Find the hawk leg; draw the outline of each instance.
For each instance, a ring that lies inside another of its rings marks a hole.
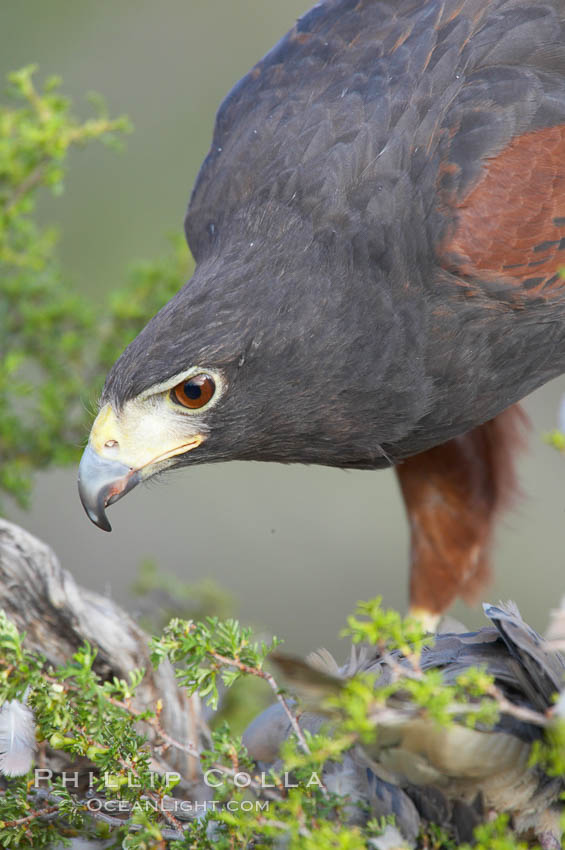
[[[475,601],[490,577],[489,558],[494,526],[500,511],[510,505],[518,490],[515,467],[517,453],[525,446],[526,415],[517,404],[495,418],[465,434],[410,458],[398,465],[396,469],[410,525],[411,541],[410,611],[432,629],[440,617],[458,595],[468,602]]]

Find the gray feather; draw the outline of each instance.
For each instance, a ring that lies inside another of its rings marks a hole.
[[[36,745],[34,716],[30,708],[17,700],[12,700],[5,703],[0,710],[0,772],[7,776],[18,776],[26,774],[31,768]]]

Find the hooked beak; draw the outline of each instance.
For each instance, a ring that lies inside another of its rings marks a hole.
[[[105,508],[117,501],[137,485],[141,479],[139,472],[118,461],[100,456],[89,443],[84,452],[79,467],[78,485],[80,500],[90,520],[101,529],[110,532],[111,526],[106,515]]]
[[[119,417],[108,403],[103,406],[93,424],[88,445],[84,451],[79,467],[78,486],[81,502],[90,520],[101,529],[111,532],[111,526],[106,516],[105,509],[124,496],[140,482],[173,465],[175,457],[192,450],[202,443],[206,436],[192,428],[188,430],[184,421],[182,430],[178,429],[178,421],[173,422],[177,427],[164,428],[162,411],[158,408],[140,409],[131,401]]]

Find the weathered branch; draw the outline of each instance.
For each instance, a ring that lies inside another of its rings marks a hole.
[[[200,765],[194,754],[200,750],[204,739],[208,746],[207,728],[202,718],[198,696],[189,697],[178,685],[171,664],[164,660],[156,670],[151,665],[147,636],[125,611],[109,598],[79,587],[70,573],[63,569],[49,547],[19,527],[0,518],[0,605],[19,630],[26,632],[26,646],[43,654],[52,665],[64,664],[84,642],[88,641],[98,651],[94,668],[104,679],[127,678],[131,669],[143,667],[147,672],[132,701],[132,707],[139,712],[153,706],[161,699],[163,707],[158,722],[163,731],[174,740],[186,745],[185,749],[176,748],[167,754],[167,768],[178,772],[195,785],[195,799],[200,796],[197,790],[201,776]],[[158,734],[157,730],[146,723],[143,728],[151,742]],[[65,758],[64,754],[58,751],[57,758]]]

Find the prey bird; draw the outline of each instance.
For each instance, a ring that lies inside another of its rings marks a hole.
[[[316,734],[332,716],[323,710],[325,697],[336,694],[348,678],[360,673],[374,674],[376,687],[397,683],[398,691],[383,707],[382,696],[376,703],[374,741],[346,752],[342,762],[327,762],[323,776],[327,788],[347,798],[351,821],[394,815],[403,841],[413,846],[423,821],[433,822],[451,831],[457,841],[471,841],[474,826],[495,814],[508,813],[517,835],[526,838],[533,833],[544,849],[560,850],[565,776],[550,776],[541,764],[531,764],[532,745],[551,735],[551,726],[565,717],[565,658],[524,622],[515,605],[484,605],[490,626],[471,633],[436,635],[434,643],[424,648],[418,665],[421,672],[439,670],[445,685],[455,685],[459,676],[474,667],[488,671],[503,702],[500,717],[493,727],[465,725],[462,716],[449,726],[442,726],[422,708],[412,702],[409,691],[402,691],[402,679],[415,671],[398,650],[387,654],[372,646],[353,652],[349,663],[340,668],[326,651],[310,655],[309,664],[283,655],[274,657],[291,687],[302,699],[306,710],[298,716],[301,728]],[[279,748],[292,731],[288,717],[278,702],[256,717],[244,733],[243,742],[261,770],[280,767]]]
[[[79,493],[90,520],[109,532],[105,509],[139,483],[164,470],[233,459],[315,464],[364,470],[395,466],[411,529],[411,611],[432,626],[456,596],[476,598],[486,581],[493,527],[515,491],[514,461],[522,439],[523,416],[516,403],[565,369],[565,228],[565,0],[321,0],[234,88],[219,108],[211,147],[197,178],[186,216],[186,236],[196,263],[194,276],[151,320],[111,368],[80,467]]]

